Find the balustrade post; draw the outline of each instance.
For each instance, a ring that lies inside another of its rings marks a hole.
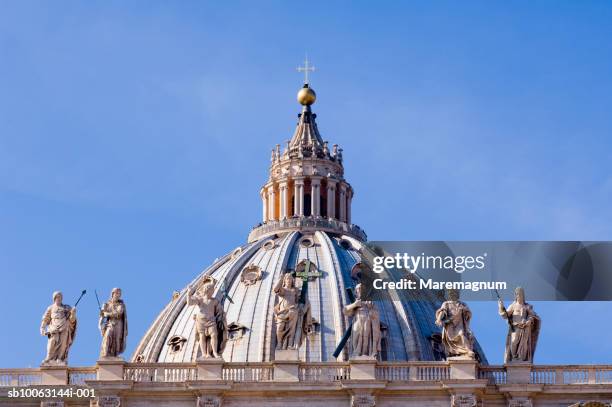
[[[531,384],[531,378],[532,364],[529,362],[512,362],[505,364],[505,366],[507,373],[507,384]]]
[[[110,381],[124,381],[124,370],[126,362],[122,359],[118,358],[116,359],[102,359],[97,361],[97,380]]]
[[[447,358],[449,363],[450,369],[450,378],[453,379],[473,380],[477,379],[477,364],[476,360],[471,359],[467,359],[463,357],[451,357]]]
[[[40,366],[41,376],[41,385],[52,385],[56,386],[61,385],[68,385],[68,366]]]
[[[199,358],[196,363],[198,380],[222,380],[224,358]]]
[[[299,381],[299,365],[300,363],[297,349],[287,349],[285,350],[275,350],[274,371],[273,376],[275,381],[291,382],[295,382]]]
[[[352,380],[375,380],[376,378],[375,372],[376,368],[376,359],[372,357],[364,356],[358,356],[350,359],[349,361],[350,365],[351,377]]]

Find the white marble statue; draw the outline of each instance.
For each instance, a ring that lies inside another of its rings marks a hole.
[[[274,308],[274,313],[276,325],[276,349],[282,350],[299,348],[304,338],[311,329],[312,319],[310,313],[310,304],[306,299],[302,305],[299,302],[301,290],[295,286],[295,280],[291,273],[286,273],[278,281],[273,290],[277,296],[278,301]]]
[[[512,328],[509,327],[506,342],[505,355],[504,359],[505,363],[520,361],[527,362],[532,362],[536,347],[540,329],[541,322],[539,317],[534,311],[532,306],[525,301],[525,293],[522,287],[515,288],[515,301],[506,309],[501,298],[498,302],[499,313],[502,318],[510,320]]]
[[[459,292],[456,290],[450,290],[448,294],[449,300],[444,302],[436,312],[436,318],[435,322],[437,326],[442,327],[442,341],[445,351],[447,357],[463,357],[473,359],[475,355],[473,351],[473,347],[474,337],[469,326],[472,314],[467,304],[459,300]]]
[[[381,341],[380,316],[378,311],[374,302],[364,299],[363,285],[360,283],[355,287],[357,300],[344,308],[345,314],[353,318],[352,322],[351,341],[352,346],[351,353],[351,357],[366,356],[376,358],[381,350]]]
[[[103,338],[100,353],[100,359],[117,357],[125,351],[128,332],[127,313],[125,304],[121,298],[122,292],[120,288],[114,288],[111,292],[111,297],[108,301],[104,303],[100,311],[99,328]]]
[[[47,350],[47,354],[42,363],[44,365],[66,365],[69,351],[75,337],[77,325],[76,312],[76,308],[63,304],[63,296],[61,292],[57,291],[53,293],[53,303],[46,310],[42,318],[40,329],[41,336],[48,336]]]
[[[226,316],[220,301],[213,296],[215,281],[212,277],[207,277],[204,281],[202,286],[197,292],[190,286],[187,293],[187,305],[198,305],[198,311],[195,318],[196,322],[196,340],[198,341],[201,355],[202,358],[220,358],[226,344],[228,335]]]

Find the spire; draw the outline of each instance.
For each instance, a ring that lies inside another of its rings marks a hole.
[[[311,106],[316,102],[316,93],[310,86],[309,73],[314,71],[315,67],[311,65],[307,57],[305,58],[304,65],[297,68],[298,71],[305,74],[303,87],[297,92],[297,101],[303,106],[302,111],[298,116],[298,122],[294,134],[289,142],[286,154],[289,158],[300,158],[309,157],[336,160],[336,156],[330,153],[328,143],[324,141],[319,132],[316,122],[316,114],[312,112]]]

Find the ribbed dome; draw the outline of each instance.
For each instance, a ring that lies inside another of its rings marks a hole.
[[[275,296],[272,289],[285,269],[295,269],[299,263],[308,258],[319,274],[310,281],[308,295],[316,328],[314,333],[309,335],[299,351],[300,359],[307,362],[329,361],[349,322],[342,311],[348,302],[345,288],[354,286],[355,282],[351,277],[351,269],[360,259],[361,242],[350,237],[321,232],[304,235],[299,232],[291,232],[279,237],[259,240],[237,249],[214,263],[191,283],[196,284],[208,274],[220,282],[226,281],[227,293],[234,303],[224,299],[224,306],[231,331],[223,356],[226,361],[243,362],[257,362],[273,360],[275,345],[273,308],[275,304]],[[378,301],[384,335],[382,358],[386,360],[432,360],[439,358],[432,346],[432,336],[440,331],[433,323],[437,300],[423,297],[422,301],[411,301],[404,303],[389,301]],[[165,307],[137,348],[132,360],[152,362],[194,362],[198,351],[194,318],[196,306],[186,306],[186,288]],[[223,299],[222,284],[218,284],[215,293],[218,299]],[[345,348],[342,359],[348,358]],[[479,351],[482,361],[485,356]]]

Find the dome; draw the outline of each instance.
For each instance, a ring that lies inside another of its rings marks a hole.
[[[344,312],[344,307],[350,304],[349,291],[357,285],[358,274],[352,271],[364,256],[369,258],[373,255],[366,243],[367,237],[364,231],[352,222],[351,202],[355,192],[344,176],[342,149],[336,144],[331,149],[319,131],[309,103],[304,105],[294,134],[282,153],[279,144],[273,149],[268,179],[260,191],[262,202],[262,221],[251,230],[246,243],[217,260],[179,292],[175,292],[170,303],[163,309],[141,340],[132,358],[133,362],[194,362],[199,358],[195,318],[198,306],[187,304],[188,287],[198,287],[205,281],[215,280],[213,296],[217,299],[225,314],[227,339],[221,355],[226,362],[263,362],[275,360],[276,338],[274,309],[279,300],[273,289],[286,272],[299,272],[301,278],[296,278],[296,288],[308,280],[308,290],[302,290],[310,303],[309,314],[310,320],[298,348],[298,359],[305,362],[322,362],[348,359],[348,346],[335,358],[334,352],[351,322]],[[438,360],[445,358],[439,328],[434,324],[436,311],[442,299],[428,292],[413,292],[409,301],[392,300],[386,292],[374,302],[380,316],[381,348],[377,358],[390,361]],[[486,364],[485,356],[476,343],[476,357]],[[314,92],[306,85],[300,92],[304,91],[314,99]]]
[[[207,276],[226,282],[226,287],[218,283],[215,293],[217,298],[223,298],[224,290],[232,301],[225,299],[224,305],[230,333],[223,355],[224,360],[234,362],[258,362],[274,360],[273,310],[275,303],[273,287],[286,269],[296,269],[302,261],[309,259],[315,270],[309,282],[308,297],[312,308],[315,330],[307,338],[299,351],[300,360],[308,362],[320,362],[334,360],[333,353],[349,323],[342,310],[349,302],[345,288],[354,287],[355,282],[351,277],[351,270],[360,259],[365,244],[347,235],[337,235],[327,232],[302,233],[295,231],[279,236],[267,237],[238,248],[216,261],[190,283],[196,285]],[[389,361],[430,360],[442,359],[435,340],[440,331],[434,324],[434,314],[438,304],[434,298],[405,302],[377,301],[384,333],[381,358]],[[140,343],[133,357],[134,361],[159,362],[194,362],[198,356],[194,315],[197,307],[187,305],[185,288],[163,310]],[[347,359],[346,349],[340,358]],[[481,361],[485,356],[480,352]]]

